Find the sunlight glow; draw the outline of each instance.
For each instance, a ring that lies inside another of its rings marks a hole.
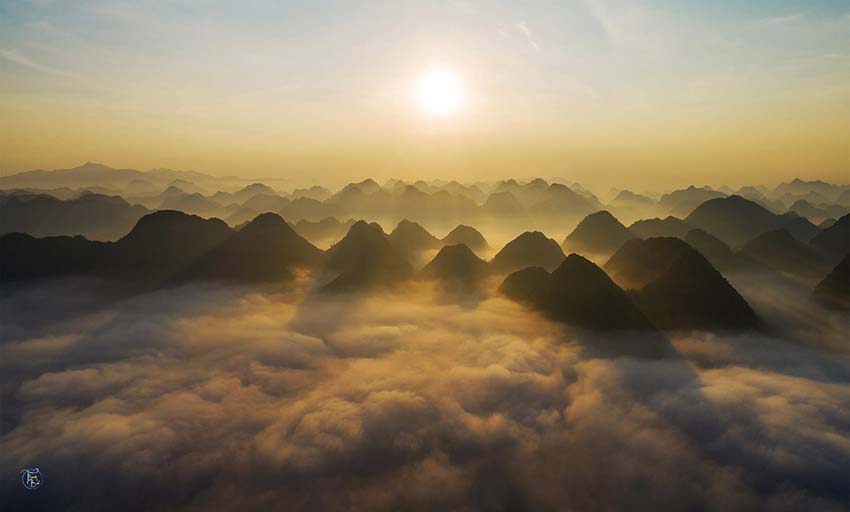
[[[430,71],[419,80],[416,92],[418,102],[421,108],[429,114],[443,116],[453,113],[461,106],[463,98],[461,81],[453,74],[446,71]]]

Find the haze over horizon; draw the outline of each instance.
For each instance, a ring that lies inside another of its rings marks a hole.
[[[605,187],[626,179],[632,188],[668,189],[687,184],[727,185],[772,184],[797,178],[847,183],[850,91],[847,33],[850,11],[845,1],[728,2],[615,2],[587,0],[545,5],[468,2],[372,2],[362,5],[339,2],[261,2],[250,5],[88,2],[58,7],[52,2],[0,5],[0,175],[33,169],[69,168],[90,160],[121,168],[191,169],[212,174],[334,184],[366,178],[489,180],[508,178],[558,177]]]

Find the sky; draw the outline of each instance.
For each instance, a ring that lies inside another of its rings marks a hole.
[[[0,171],[4,174],[35,168],[64,168],[95,160],[114,167],[191,169],[214,174],[284,178],[295,182],[335,183],[368,177],[488,179],[554,177],[601,185],[627,182],[642,187],[708,184],[778,183],[795,177],[850,182],[850,9],[845,1],[631,1],[585,0],[550,2],[403,1],[87,2],[0,0]],[[433,70],[450,73],[462,86],[462,100],[456,111],[438,117],[423,111],[415,96],[416,85]]]

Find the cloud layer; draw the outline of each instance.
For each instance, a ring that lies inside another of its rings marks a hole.
[[[672,340],[681,358],[661,360],[594,357],[591,338],[547,321],[502,298],[485,299],[474,307],[443,303],[430,288],[356,300],[303,299],[298,292],[188,286],[106,305],[93,299],[72,314],[47,326],[21,313],[28,299],[58,310],[73,300],[70,284],[2,300],[4,333],[0,350],[3,407],[0,464],[12,476],[23,466],[38,465],[46,475],[45,487],[29,495],[11,477],[0,483],[0,501],[13,509],[25,506],[75,510],[95,508],[203,510],[355,510],[663,510],[847,510],[850,447],[848,389],[850,370],[844,357],[771,336],[686,334]]]

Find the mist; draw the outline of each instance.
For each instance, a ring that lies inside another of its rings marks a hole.
[[[673,333],[669,336],[678,355],[663,359],[603,356],[593,346],[598,335],[551,322],[494,293],[472,304],[448,301],[431,284],[414,282],[380,296],[314,296],[309,276],[301,275],[287,288],[191,285],[115,300],[97,294],[98,284],[78,279],[30,288],[0,301],[0,369],[3,407],[0,463],[5,469],[39,465],[48,483],[35,495],[22,495],[14,478],[3,479],[0,500],[7,509],[88,510],[96,503],[99,508],[193,510],[353,510],[613,510],[846,510],[850,497],[847,474],[850,365],[845,351],[835,354],[799,335],[822,317],[798,315],[787,339],[764,334]],[[819,327],[847,340],[847,323]]]

